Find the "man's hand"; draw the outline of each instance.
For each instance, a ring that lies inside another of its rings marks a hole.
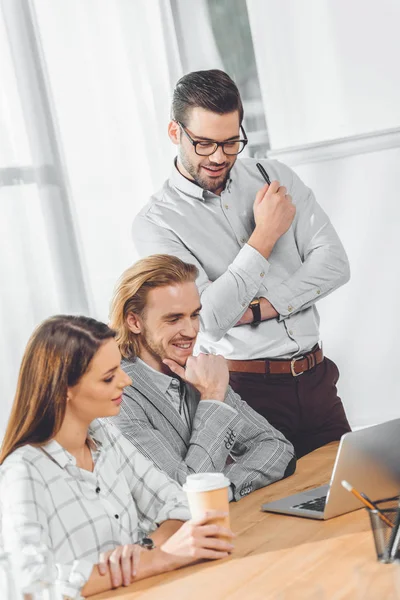
[[[186,368],[184,368],[174,361],[170,359],[164,359],[163,362],[170,370],[182,379],[197,388],[201,395],[201,400],[208,399],[224,401],[229,380],[229,373],[226,361],[222,355],[201,354],[197,356],[189,356],[186,363]]]
[[[289,228],[293,221],[296,211],[296,209],[292,202],[291,196],[287,194],[287,190],[284,186],[280,186],[279,181],[274,181],[268,186],[267,184],[257,193],[253,208],[254,217],[256,226],[248,242],[251,246],[258,250],[265,258],[268,258],[276,242]]]
[[[279,314],[272,305],[266,298],[260,297],[260,303],[261,321],[267,320],[275,318],[279,316]],[[253,323],[253,312],[249,307],[242,316],[240,320],[235,324],[235,327],[240,325],[249,324]]]

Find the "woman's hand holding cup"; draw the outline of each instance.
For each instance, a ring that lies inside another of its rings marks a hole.
[[[161,550],[165,553],[189,559],[185,562],[189,563],[204,559],[218,559],[227,557],[232,551],[234,547],[231,542],[235,534],[229,529],[215,523],[215,520],[220,520],[227,517],[227,513],[220,510],[209,510],[201,517],[196,519],[192,519],[183,524],[181,528],[173,535],[161,546]]]

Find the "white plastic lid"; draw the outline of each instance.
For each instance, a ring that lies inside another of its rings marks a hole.
[[[222,473],[200,473],[187,476],[186,483],[182,487],[185,492],[202,492],[214,490],[224,488],[229,486],[230,482],[228,478]]]

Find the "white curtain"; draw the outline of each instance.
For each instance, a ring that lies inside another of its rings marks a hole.
[[[122,271],[135,260],[130,231],[133,216],[168,175],[174,153],[166,132],[172,87],[182,72],[169,0],[3,0],[0,22],[0,323],[2,334],[0,339],[1,393],[0,439],[3,434],[15,390],[18,368],[26,342],[34,327],[43,319],[55,313],[83,313],[107,321],[109,300],[116,280]]]
[[[0,275],[0,363],[1,367],[0,390],[2,405],[0,420],[0,440],[3,434],[14,393],[19,365],[26,342],[37,323],[51,314],[63,312],[87,312],[86,292],[79,263],[69,207],[69,201],[66,182],[51,118],[48,93],[42,71],[38,47],[32,34],[28,3],[17,0],[4,0],[0,14]]]
[[[173,80],[180,76],[180,64],[176,48],[168,0],[53,0],[32,0],[35,9],[37,34],[40,38],[50,83],[71,187],[74,215],[93,314],[103,320],[107,319],[109,301],[116,279],[135,259],[131,237],[131,224],[135,214],[167,177],[171,168],[174,149],[167,136],[167,127]]]
[[[179,47],[180,58],[184,71],[187,72],[213,68],[224,70],[223,62],[219,52],[212,28],[211,23],[207,0],[198,0],[190,2],[186,0],[171,0],[171,4],[173,12]]]

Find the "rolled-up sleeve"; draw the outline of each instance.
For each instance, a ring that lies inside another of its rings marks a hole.
[[[1,466],[0,487],[1,524],[2,541],[5,552],[17,557],[20,568],[19,573],[21,586],[27,587],[34,582],[46,579],[49,574],[45,571],[48,567],[46,557],[54,553],[50,545],[46,512],[44,508],[45,486],[40,474],[34,466],[28,463],[21,462],[17,463],[12,463]],[[77,560],[69,564],[61,564],[52,561],[55,571],[55,579],[63,596],[77,600],[81,599],[80,591],[88,580],[94,566],[90,561]]]
[[[143,531],[150,532],[155,530],[160,523],[170,519],[186,521],[191,518],[186,496],[180,485],[160,470],[148,459],[139,452],[116,428],[112,427],[115,447],[120,456],[120,470],[124,475],[127,481],[137,509],[139,528]]]

